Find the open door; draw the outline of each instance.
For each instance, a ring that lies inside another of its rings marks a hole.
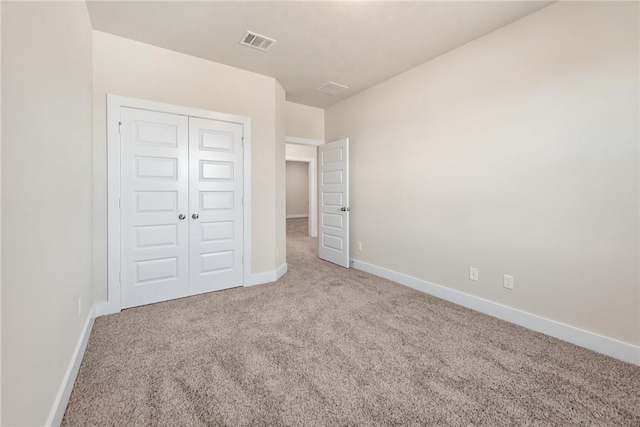
[[[348,137],[319,146],[318,158],[319,168],[319,221],[318,256],[323,259],[349,269],[349,176]]]

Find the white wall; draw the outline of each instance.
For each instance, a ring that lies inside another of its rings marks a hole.
[[[91,25],[85,2],[2,2],[2,207],[2,416],[2,426],[45,425],[92,304],[91,267],[92,201],[92,89]],[[78,298],[82,298],[82,309],[78,312]]]
[[[286,122],[286,136],[303,138],[308,139],[324,140],[324,110],[319,108],[304,105],[290,102],[286,102],[285,106]]]
[[[286,217],[295,216],[299,217],[303,215],[308,217],[309,211],[309,188],[308,163],[293,161],[286,161]]]
[[[639,64],[638,3],[613,2],[568,2],[555,4],[333,106],[326,111],[326,140],[347,136],[351,142],[351,250],[354,258],[635,345],[640,344],[639,211]],[[515,276],[515,288],[512,292],[502,287],[503,273]],[[479,282],[468,281],[468,266],[479,267]],[[354,250],[358,241],[364,245],[361,252]]]
[[[285,246],[276,240],[277,233],[284,232],[275,226],[278,220],[284,223],[284,192],[279,203],[276,197],[276,172],[284,183],[284,159],[279,164],[276,160],[284,150],[283,143],[276,142],[276,136],[281,137],[284,122],[276,129],[276,113],[284,108],[275,104],[284,104],[284,92],[273,78],[257,74],[101,32],[94,31],[94,237],[94,278],[96,289],[96,301],[106,300],[106,246],[106,201],[106,93],[251,117],[252,136],[252,273],[272,271],[276,268],[276,257],[277,245]]]

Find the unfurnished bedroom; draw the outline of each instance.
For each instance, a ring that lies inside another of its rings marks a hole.
[[[0,1],[1,44],[0,419],[1,426],[205,426],[568,425],[639,426],[640,417],[640,2],[628,1]]]

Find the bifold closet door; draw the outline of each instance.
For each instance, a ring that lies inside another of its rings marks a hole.
[[[188,129],[188,117],[128,108],[121,108],[121,308],[137,306],[186,296],[189,292],[189,258]]]
[[[243,151],[242,141],[244,128],[242,124],[190,117],[189,123],[190,215],[190,289],[192,294],[212,291],[239,286],[243,283]]]

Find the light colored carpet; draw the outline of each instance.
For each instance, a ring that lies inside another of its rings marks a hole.
[[[224,425],[461,425],[477,424],[492,425],[640,425],[640,368],[589,351],[455,305],[356,270],[346,270],[315,258],[315,240],[305,236],[307,220],[288,220],[288,274],[274,284],[225,291],[131,309],[97,319],[62,425],[154,425],[175,426]]]

